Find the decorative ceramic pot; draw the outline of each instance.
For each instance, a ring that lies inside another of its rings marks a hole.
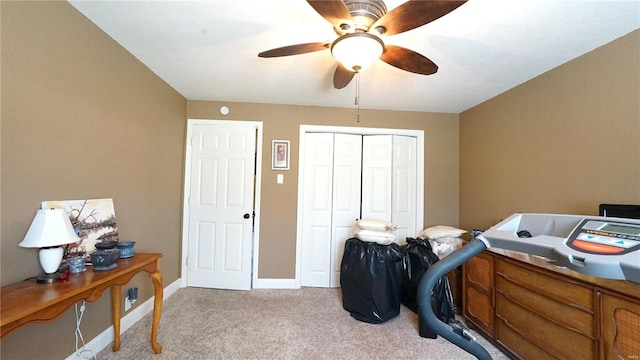
[[[120,252],[120,257],[121,259],[133,257],[135,254],[135,247],[134,249],[135,242],[133,241],[120,241],[117,246]]]

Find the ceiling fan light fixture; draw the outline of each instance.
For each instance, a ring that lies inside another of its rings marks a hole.
[[[372,34],[364,32],[355,32],[342,35],[331,44],[331,52],[335,59],[341,63],[347,70],[358,71],[365,69],[381,56],[384,51],[384,44],[380,38]]]

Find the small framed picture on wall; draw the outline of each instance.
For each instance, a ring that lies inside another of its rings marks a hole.
[[[290,148],[290,140],[272,140],[272,170],[289,170],[290,154],[289,152]]]

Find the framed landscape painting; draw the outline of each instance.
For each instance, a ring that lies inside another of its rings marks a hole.
[[[42,209],[60,208],[65,209],[68,215],[74,230],[81,240],[76,246],[81,246],[84,250],[88,254],[96,250],[95,244],[104,241],[118,241],[118,232],[115,215],[113,199],[109,198],[103,199],[74,200],[54,201],[42,201]]]

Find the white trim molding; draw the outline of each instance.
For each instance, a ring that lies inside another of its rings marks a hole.
[[[120,334],[123,333],[146,315],[153,311],[154,301],[154,295],[146,301],[121,318]],[[84,350],[90,351],[94,354],[97,354],[111,344],[114,340],[114,327],[111,325],[101,333],[86,344]],[[181,288],[182,279],[178,279],[163,289],[163,302]],[[80,358],[76,352],[75,352],[66,358],[66,360],[76,360]]]
[[[297,286],[295,279],[255,279],[253,285],[253,289],[297,289],[301,287]]]

